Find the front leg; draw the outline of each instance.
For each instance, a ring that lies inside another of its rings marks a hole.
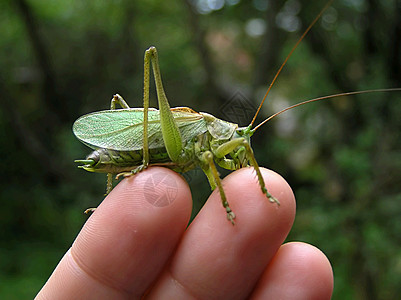
[[[244,145],[245,147],[247,152],[247,156],[251,164],[254,168],[257,174],[258,178],[259,184],[263,193],[266,194],[266,195],[270,202],[275,203],[280,206],[280,204],[279,200],[270,194],[267,189],[262,175],[261,173],[252,149],[247,141],[244,140],[243,146]]]
[[[280,204],[280,202],[273,196],[269,193],[265,185],[265,183],[259,167],[256,160],[252,149],[247,141],[243,138],[237,138],[227,142],[223,144],[218,147],[213,151],[216,156],[221,159],[227,155],[231,153],[237,148],[242,146],[245,147],[246,156],[250,163],[254,168],[257,175],[259,184],[263,193],[266,195],[270,202]],[[235,160],[233,159],[231,165],[235,165]],[[222,160],[226,165],[227,161]]]
[[[213,190],[218,186],[223,207],[225,208],[227,214],[227,218],[234,226],[235,224],[234,220],[236,216],[231,209],[228,202],[220,179],[219,174],[213,160],[213,155],[211,151],[205,151],[200,157],[202,169],[206,175],[211,186]]]

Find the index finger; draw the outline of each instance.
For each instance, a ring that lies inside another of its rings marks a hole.
[[[65,255],[40,293],[37,299],[124,299],[128,297],[140,297],[156,278],[175,248],[189,221],[192,205],[190,190],[184,180],[176,173],[166,168],[152,167],[119,183],[100,205],[86,223],[69,251]]]

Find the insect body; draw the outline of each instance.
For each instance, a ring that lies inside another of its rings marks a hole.
[[[252,165],[255,169],[261,190],[271,202],[279,204],[278,200],[267,191],[264,181],[250,145],[250,138],[254,131],[251,127],[240,127],[236,124],[224,121],[206,113],[198,113],[187,107],[170,108],[162,85],[156,47],[150,47],[145,53],[144,100],[144,109],[130,108],[123,98],[118,95],[113,96],[111,103],[111,110],[97,112],[82,116],[73,124],[73,131],[77,138],[95,150],[84,160],[77,160],[86,171],[108,173],[108,182],[107,193],[111,191],[111,174],[128,177],[135,174],[150,166],[164,166],[179,172],[186,172],[199,165],[206,175],[212,189],[218,188],[220,193],[223,206],[226,210],[228,220],[234,225],[235,215],[229,207],[215,163],[226,169],[235,170],[245,166]],[[149,71],[150,61],[152,63],[158,98],[159,110],[149,108]],[[116,105],[120,105],[123,109],[116,109]]]

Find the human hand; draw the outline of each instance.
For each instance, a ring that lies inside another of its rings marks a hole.
[[[331,266],[324,254],[314,247],[304,243],[292,243],[282,244],[292,226],[295,215],[295,200],[291,189],[282,177],[269,170],[261,168],[268,190],[281,202],[280,206],[271,203],[261,192],[253,168],[244,168],[234,172],[222,181],[230,206],[237,216],[235,226],[227,221],[218,190],[214,191],[191,225],[187,228],[192,206],[191,194],[187,184],[179,174],[165,168],[152,167],[120,182],[106,198],[86,223],[72,246],[62,259],[36,299],[151,299],[330,299],[333,287],[333,278]]]

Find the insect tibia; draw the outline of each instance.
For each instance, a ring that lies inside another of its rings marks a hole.
[[[270,202],[275,203],[279,206],[280,204],[279,200],[269,193],[267,189],[262,175],[258,164],[255,157],[252,149],[249,144],[245,140],[243,144],[245,146],[248,158],[255,171],[257,175],[259,184],[264,195],[265,194],[266,195]]]
[[[227,200],[225,192],[223,188],[219,174],[213,160],[213,154],[209,151],[205,151],[200,158],[203,163],[206,167],[202,168],[208,179],[212,189],[218,188],[223,207],[225,208],[227,215],[227,219],[235,226],[234,218],[235,220],[235,214],[231,209]]]

